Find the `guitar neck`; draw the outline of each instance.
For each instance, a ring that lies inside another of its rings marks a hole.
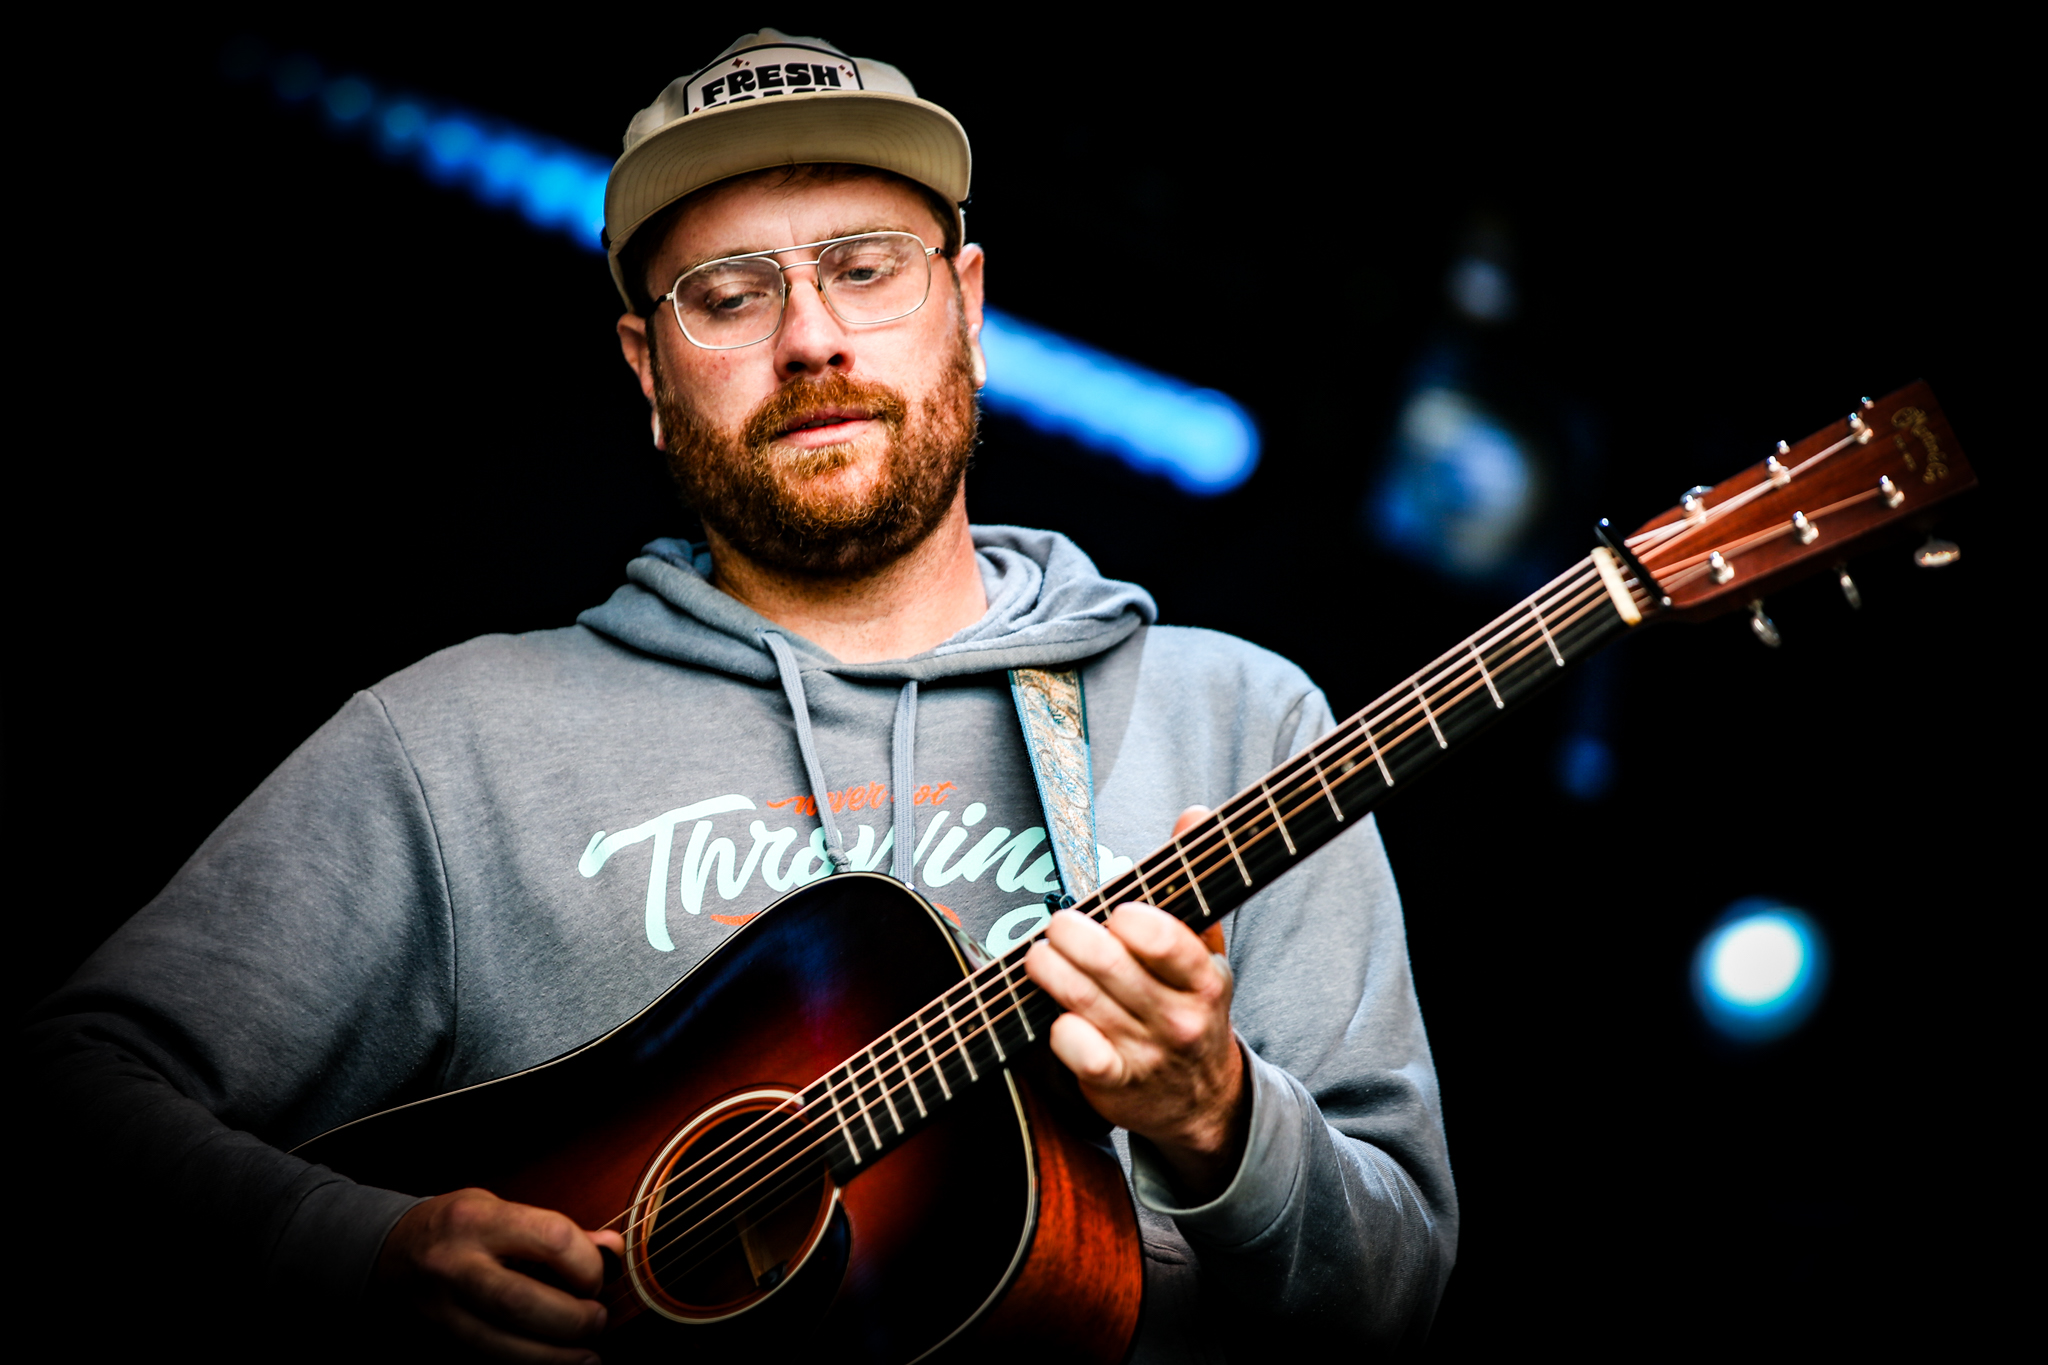
[[[1571,664],[1624,633],[1653,606],[1650,591],[1601,549],[1417,672],[1197,824],[1073,906],[1099,921],[1127,900],[1148,902],[1200,930],[1236,908],[1508,710],[1533,696]],[[838,1178],[849,1178],[1042,1039],[1062,1008],[1027,978],[1020,952],[985,965],[869,1047],[805,1089],[801,1106]]]

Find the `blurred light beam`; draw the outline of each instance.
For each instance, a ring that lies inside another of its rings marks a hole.
[[[1204,497],[1225,493],[1241,485],[1257,466],[1261,438],[1247,410],[1225,394],[1189,384],[993,309],[986,311],[982,337],[990,372],[981,396],[985,409],[1112,456],[1143,473],[1165,477],[1185,492]],[[512,208],[537,230],[563,233],[588,252],[599,253],[608,159],[474,113],[379,89],[357,75],[327,79],[316,62],[300,54],[272,62],[246,41],[223,54],[223,70],[233,79],[267,78],[276,97],[294,107],[312,102],[336,133],[366,131],[379,150],[439,183],[461,188],[488,205]]]
[[[1042,431],[1070,438],[1114,456],[1138,471],[1164,476],[1182,490],[1199,496],[1220,494],[1238,487],[1251,475],[1259,459],[1260,437],[1250,414],[1226,394],[1185,383],[996,310],[986,308],[981,339],[988,361],[988,381],[981,396],[988,411],[1016,418]]]

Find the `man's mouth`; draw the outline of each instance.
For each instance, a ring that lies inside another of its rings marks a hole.
[[[858,409],[837,407],[817,410],[782,428],[778,433],[778,439],[808,437],[799,444],[815,444],[820,436],[844,438],[849,435],[854,424],[871,420],[871,414]]]

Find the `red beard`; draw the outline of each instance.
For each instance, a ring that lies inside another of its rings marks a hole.
[[[935,529],[953,503],[976,443],[978,418],[965,338],[936,388],[913,409],[898,391],[833,372],[821,379],[788,381],[758,407],[735,434],[712,428],[671,389],[656,357],[656,404],[669,447],[668,466],[684,501],[708,526],[753,561],[785,571],[821,576],[858,575],[889,563],[920,543]],[[808,451],[774,448],[779,434],[829,408],[863,410],[887,429],[881,477],[863,496],[819,491],[818,480],[852,460],[844,446]]]

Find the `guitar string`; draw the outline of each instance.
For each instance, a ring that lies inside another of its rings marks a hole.
[[[674,1259],[691,1251],[691,1241],[697,1232],[715,1220],[735,1203],[750,1199],[758,1206],[757,1191],[782,1177],[806,1157],[831,1141],[830,1130],[818,1134],[808,1149],[797,1154],[751,1184],[733,1192],[723,1205],[699,1218],[697,1222],[669,1238],[665,1244],[648,1246],[646,1253],[650,1272],[658,1277],[663,1271],[653,1264],[657,1258],[666,1259],[672,1268]],[[899,1066],[899,1080],[892,1085],[880,1067],[870,1067],[874,1072],[874,1088],[893,1094],[898,1088],[914,1087],[917,1077]],[[714,1238],[708,1244],[700,1239],[695,1241],[695,1247],[709,1247],[708,1255],[718,1247],[726,1245],[732,1238]],[[996,981],[1013,977],[1022,963],[1014,962],[1002,972],[995,974]],[[997,1019],[1007,1018],[1013,1011],[998,1006]],[[684,1211],[685,1218],[703,1207],[701,1199],[696,1206]],[[1099,904],[1093,913],[1099,917],[1108,907]],[[1306,801],[1295,807],[1297,815],[1311,802]],[[1264,839],[1272,838],[1270,831],[1254,837]],[[798,1140],[805,1134],[800,1130],[790,1135]],[[810,1174],[807,1170],[798,1177],[808,1182]],[[1212,865],[1207,871],[1221,870]],[[1017,1009],[1025,1008],[1020,1000]],[[664,1207],[673,1201],[663,1200]],[[693,1265],[703,1263],[701,1257]],[[872,1053],[872,1047],[863,1051]],[[671,1268],[666,1273],[676,1273]],[[1034,992],[1034,1000],[1040,995]]]
[[[841,1076],[854,1092],[853,1102],[866,1111],[872,1102],[863,1097],[868,1089],[892,1096],[899,1089],[912,1088],[934,1068],[955,1057],[962,1048],[949,1046],[942,1050],[924,1049],[931,1057],[931,1066],[921,1060],[913,1066],[897,1063],[898,1080],[891,1084],[885,1073],[891,1068],[875,1051],[886,1040],[891,1047],[900,1045],[896,1033],[905,1026],[901,1024],[835,1068],[823,1079],[829,1090],[838,1090]],[[681,1180],[694,1179],[699,1185],[747,1154],[745,1150],[729,1156],[708,1172],[704,1164],[726,1152],[734,1144],[754,1135],[763,1127],[809,1126],[823,1115],[821,1111],[828,1096],[813,1100],[807,1093],[820,1083],[814,1082],[799,1093],[796,1111],[781,1106],[768,1111],[749,1129],[733,1135],[710,1152],[699,1156],[644,1197],[665,1207],[691,1191],[673,1191],[669,1188]],[[988,1002],[983,998],[994,985],[1013,989],[1022,982],[1002,971],[972,976],[912,1016],[918,1020],[937,1003],[945,1014],[953,1014],[964,1001],[945,997],[963,992],[980,1009],[986,1010]],[[1276,781],[1282,788],[1282,795],[1299,798],[1292,810],[1297,819],[1307,810],[1312,810],[1319,797],[1317,787],[1302,781],[1290,788],[1288,778],[1303,778],[1305,764],[1295,760],[1265,779],[1268,790]],[[1536,651],[1536,640],[1525,628],[1517,634],[1504,631],[1471,637],[1495,653],[1518,643],[1522,647],[1504,662],[1497,658],[1493,667],[1504,674]],[[1225,813],[1237,806],[1239,824],[1252,824],[1258,832],[1245,841],[1249,848],[1273,838],[1272,827],[1257,821],[1257,801],[1264,798],[1265,792],[1247,792],[1223,804],[1220,810]],[[1439,707],[1448,711],[1479,689],[1472,670],[1458,670],[1457,675],[1432,687]],[[1205,880],[1228,865],[1225,854],[1214,843],[1221,833],[1220,828],[1186,849],[1201,859],[1202,865],[1195,880]],[[1415,709],[1405,705],[1393,712],[1393,722],[1408,721],[1406,728],[1388,738],[1387,747],[1397,750],[1421,731],[1423,722],[1408,719]],[[1367,708],[1319,743],[1326,744],[1349,729],[1376,725],[1383,730],[1390,722],[1385,714],[1369,717]],[[1364,756],[1353,735],[1349,753],[1323,754],[1324,759],[1350,759],[1340,771],[1339,782],[1348,781],[1347,772]],[[1559,618],[1557,629],[1567,630],[1584,613],[1582,608]],[[1007,1018],[1014,1010],[1002,1004],[999,991],[996,1006],[998,1018]],[[1162,901],[1191,894],[1190,888],[1159,897]],[[1443,694],[1462,682],[1464,687],[1446,703]],[[1598,592],[1584,595],[1587,605],[1598,605]],[[1159,879],[1170,891],[1177,878],[1170,875]],[[871,1082],[861,1081],[859,1072],[864,1068],[873,1074]],[[607,1223],[630,1216],[634,1211],[630,1206]],[[1246,822],[1244,806],[1251,805],[1255,822]],[[1117,881],[1141,882],[1127,871]],[[988,1029],[975,1029],[969,1035],[977,1037],[987,1034]],[[1116,888],[1107,886],[1100,895],[1109,897]],[[1441,680],[1444,671],[1432,676],[1425,671],[1416,678],[1433,676]],[[1405,687],[1389,695],[1406,695]],[[1503,634],[1509,634],[1508,641],[1497,643]],[[1542,599],[1541,591],[1530,600]],[[1123,890],[1138,890],[1136,884]]]
[[[855,1056],[867,1058],[863,1065],[873,1074],[870,1083],[859,1079],[860,1065],[849,1066],[853,1059],[828,1074],[827,1083],[836,1089],[835,1073],[844,1071],[854,1091],[854,1102],[865,1109],[872,1103],[863,1096],[870,1087],[881,1096],[893,1096],[900,1090],[914,1090],[919,1080],[925,1078],[932,1068],[920,1062],[913,1068],[900,1063],[896,1066],[897,1078],[893,1083],[887,1075],[888,1066],[874,1051],[882,1042],[878,1040]],[[976,983],[972,977],[961,985],[974,984],[969,996],[976,998],[977,1006],[986,1010],[987,1001],[980,999],[991,986],[1004,986],[1015,999],[1015,987],[1022,986],[1035,997],[1042,994],[1032,987],[1021,971],[1021,959],[1015,959],[999,971],[987,972],[985,979]],[[777,1109],[764,1116],[763,1122],[783,1121],[777,1124],[787,1134],[783,1147],[792,1139],[800,1140],[805,1130],[817,1132],[812,1123],[812,1111],[820,1107],[822,1101],[807,1101],[794,1114],[785,1109]],[[676,1201],[692,1193],[694,1189],[671,1193],[666,1187],[701,1171],[705,1158],[701,1158],[683,1171],[666,1181],[645,1199],[636,1203],[644,1205],[650,1217],[659,1209],[673,1207]],[[1305,811],[1313,810],[1320,793],[1304,784],[1289,788],[1281,772],[1266,778],[1268,789],[1275,780],[1281,781],[1284,795],[1300,798],[1292,807],[1292,812],[1298,819]],[[760,1179],[736,1192],[734,1199],[744,1198],[753,1190],[787,1169],[791,1165],[832,1140],[831,1130],[827,1128],[817,1136],[809,1148]],[[1524,630],[1519,640],[1511,636],[1506,644],[1488,646],[1496,651],[1508,644],[1521,643],[1524,648],[1504,663],[1496,659],[1495,668],[1504,672],[1514,666],[1536,650],[1536,639]],[[1448,709],[1479,690],[1479,683],[1466,681],[1472,674],[1466,673],[1447,684],[1440,683],[1435,689],[1440,706],[1445,706],[1441,696],[1449,687],[1464,680],[1462,692],[1449,703]],[[999,993],[994,1017],[989,1028],[974,1031],[973,1036],[981,1036],[992,1031],[995,1023],[1006,1019],[1026,1007],[1020,999],[1014,1007],[1003,1005]],[[1275,827],[1268,824],[1254,827],[1252,834],[1243,840],[1247,848],[1270,842],[1275,836]],[[1220,855],[1205,861],[1202,870],[1194,876],[1202,881],[1229,866]],[[1243,793],[1220,809],[1227,811],[1234,805],[1239,807],[1239,817],[1242,822],[1246,806],[1256,812],[1256,804],[1246,799],[1251,793]],[[948,1048],[941,1054],[933,1054],[931,1066],[940,1066],[964,1048],[964,1040],[961,1048]],[[1402,736],[1392,741],[1392,747],[1397,748],[1408,739],[1417,735],[1422,727],[1418,724],[1411,724]],[[1158,898],[1162,901],[1183,900],[1194,891],[1190,886]],[[1583,608],[1560,620],[1559,627],[1568,630],[1584,613]],[[707,1218],[671,1238],[671,1243],[688,1237],[706,1222]],[[1091,914],[1098,919],[1106,916],[1110,907],[1105,903],[1097,904]],[[1597,604],[1598,592],[1588,595],[1588,605]],[[612,1220],[631,1215],[636,1210],[630,1207]],[[1347,773],[1339,776],[1339,782],[1349,782],[1348,768],[1355,765],[1347,765]],[[1360,755],[1360,747],[1354,742],[1351,746],[1351,754]],[[886,1036],[892,1045],[896,1043],[894,1029]],[[720,1167],[730,1166],[737,1157],[729,1157]],[[753,1164],[758,1166],[761,1160],[774,1158],[772,1152],[765,1158],[757,1158]],[[1503,632],[1496,631],[1490,640],[1498,640]],[[658,1249],[650,1248],[649,1257],[660,1253]],[[1353,721],[1367,719],[1362,711]],[[729,1145],[733,1139],[729,1139],[718,1151]],[[704,1177],[700,1176],[696,1183],[702,1185]],[[1207,852],[1216,852],[1212,843]],[[713,1211],[712,1218],[724,1210]],[[1300,764],[1289,765],[1298,770]],[[1109,888],[1105,888],[1103,895],[1109,894]],[[1262,799],[1267,793],[1262,792],[1258,794]],[[920,1010],[917,1017],[921,1017],[925,1010]],[[805,1087],[806,1092],[814,1087]]]
[[[1386,730],[1389,725],[1406,722],[1405,727],[1387,737],[1387,747],[1397,749],[1418,731],[1422,722],[1410,718],[1418,713],[1416,707],[1408,701],[1409,689],[1402,686],[1387,696],[1401,696],[1403,704],[1390,713],[1386,712],[1376,715],[1368,715],[1372,708],[1367,708],[1334,730],[1332,735],[1318,744],[1327,745],[1329,739],[1343,734],[1347,727],[1370,726],[1376,736]],[[1504,662],[1496,658],[1494,668],[1503,671],[1512,668],[1534,649],[1535,639],[1524,626],[1518,631],[1511,629],[1494,631],[1492,635],[1478,634],[1470,638],[1473,642],[1484,646],[1486,652],[1498,653],[1519,643],[1522,647]],[[727,1151],[734,1143],[743,1141],[753,1133],[751,1129],[734,1134],[711,1151],[698,1157],[655,1190],[648,1192],[650,1197],[672,1198],[666,1187],[677,1180],[690,1178],[701,1174],[715,1175],[716,1171],[703,1173],[704,1163]],[[828,1080],[841,1071],[848,1072],[847,1080],[854,1081],[863,1064],[876,1073],[876,1086],[881,1089],[880,1073],[888,1068],[878,1056],[865,1064],[859,1060],[864,1057],[871,1057],[874,1050],[883,1041],[878,1039],[853,1057],[847,1059],[826,1075]],[[1213,860],[1203,855],[1216,852],[1213,841],[1217,834],[1206,830],[1194,831],[1201,837],[1192,842],[1183,841],[1183,849],[1202,860],[1203,865],[1197,879],[1205,879],[1219,869],[1214,864],[1221,862],[1221,853]],[[1461,682],[1465,682],[1475,674],[1469,668],[1459,670],[1459,676],[1439,682],[1433,687],[1439,707],[1447,710],[1459,703],[1478,684],[1469,682],[1460,694],[1452,696],[1447,704],[1443,694]],[[784,1116],[806,1119],[812,1116],[807,1112],[823,1103],[803,1097],[797,1113],[792,1115],[780,1108],[766,1112],[755,1124],[755,1129],[776,1123],[777,1119]],[[1265,778],[1268,787],[1277,782],[1285,787],[1291,777],[1298,779],[1306,776],[1301,770],[1306,766],[1303,755]],[[919,1018],[935,1004],[940,1005],[943,1012],[951,1014],[962,1002],[958,1000],[947,1001],[943,995],[940,1000],[929,1003],[914,1016]],[[1303,807],[1310,806],[1316,799],[1316,787],[1309,787],[1295,811],[1298,818]],[[1575,612],[1570,615],[1559,617],[1557,628],[1566,630],[1579,613]],[[1253,793],[1243,793],[1222,805],[1222,809],[1226,811]],[[1426,666],[1424,672],[1414,675],[1413,682],[1429,676],[1442,680],[1443,670],[1432,676]],[[935,1064],[953,1055],[958,1049],[947,1046],[943,1054],[934,1058]],[[1357,747],[1354,742],[1352,755],[1323,753],[1324,758],[1340,759],[1355,756]],[[1544,592],[1540,590],[1528,600],[1541,608]],[[1456,650],[1442,657],[1464,660],[1465,650]],[[915,1074],[922,1077],[928,1069],[921,1061]],[[991,980],[971,994],[979,995],[984,992],[988,984],[997,984]],[[630,1207],[614,1217],[613,1222],[631,1213]],[[897,1041],[894,1036],[897,1030],[891,1030],[888,1040],[893,1046]],[[1559,609],[1552,594],[1551,610],[1554,615]],[[1583,577],[1569,572],[1559,578]],[[729,1165],[734,1158],[728,1157],[719,1168]],[[1174,878],[1164,877],[1161,884],[1169,884]],[[865,1088],[857,1083],[853,1086],[857,1092]],[[1511,612],[1504,619],[1510,619],[1519,613]],[[1510,637],[1504,642],[1500,639],[1504,634]],[[1580,583],[1572,583],[1569,587],[1579,587]],[[897,1069],[902,1074],[905,1069],[899,1065]]]
[[[751,1199],[758,1203],[757,1191],[787,1176],[791,1169],[831,1141],[830,1130],[820,1133],[813,1129],[814,1140],[806,1150],[799,1152],[749,1185],[732,1192],[723,1205],[704,1213],[696,1222],[674,1234],[664,1243],[648,1246],[646,1253],[650,1272],[658,1278],[663,1273],[675,1274],[674,1261],[694,1250],[704,1250],[706,1256],[730,1242],[730,1238],[713,1238],[708,1243],[696,1234],[717,1220],[734,1204]],[[893,1091],[914,1085],[926,1068],[920,1067],[915,1075],[899,1068],[899,1079],[893,1083],[876,1068],[874,1088]],[[1297,818],[1305,808],[1312,808],[1315,797],[1304,792],[1304,799],[1293,808]],[[1012,961],[1001,975],[1014,978],[1021,964]],[[682,1212],[684,1217],[703,1210],[702,1200]],[[1007,1018],[1014,1010],[998,1008],[998,1019]],[[1175,897],[1162,897],[1161,900],[1184,899],[1190,892],[1182,891]],[[1254,837],[1266,840],[1273,837],[1269,829]],[[1205,875],[1222,869],[1213,862],[1205,871]],[[800,1140],[806,1133],[799,1131],[788,1135],[793,1140]],[[1095,915],[1101,915],[1108,907],[1097,905]],[[983,992],[996,981],[983,983]],[[655,1261],[666,1261],[666,1266],[656,1266]],[[703,1263],[701,1255],[693,1265]],[[810,1179],[807,1170],[801,1178]],[[671,1205],[673,1201],[664,1200],[663,1205]]]
[[[1652,557],[1666,552],[1692,533],[1732,513],[1773,489],[1780,486],[1775,479],[1767,478],[1707,510],[1700,522],[1683,519],[1644,531],[1628,538],[1626,542],[1647,565]],[[1806,459],[1788,471],[1785,487],[1813,467],[1859,441],[1859,433],[1852,429],[1849,434]]]

